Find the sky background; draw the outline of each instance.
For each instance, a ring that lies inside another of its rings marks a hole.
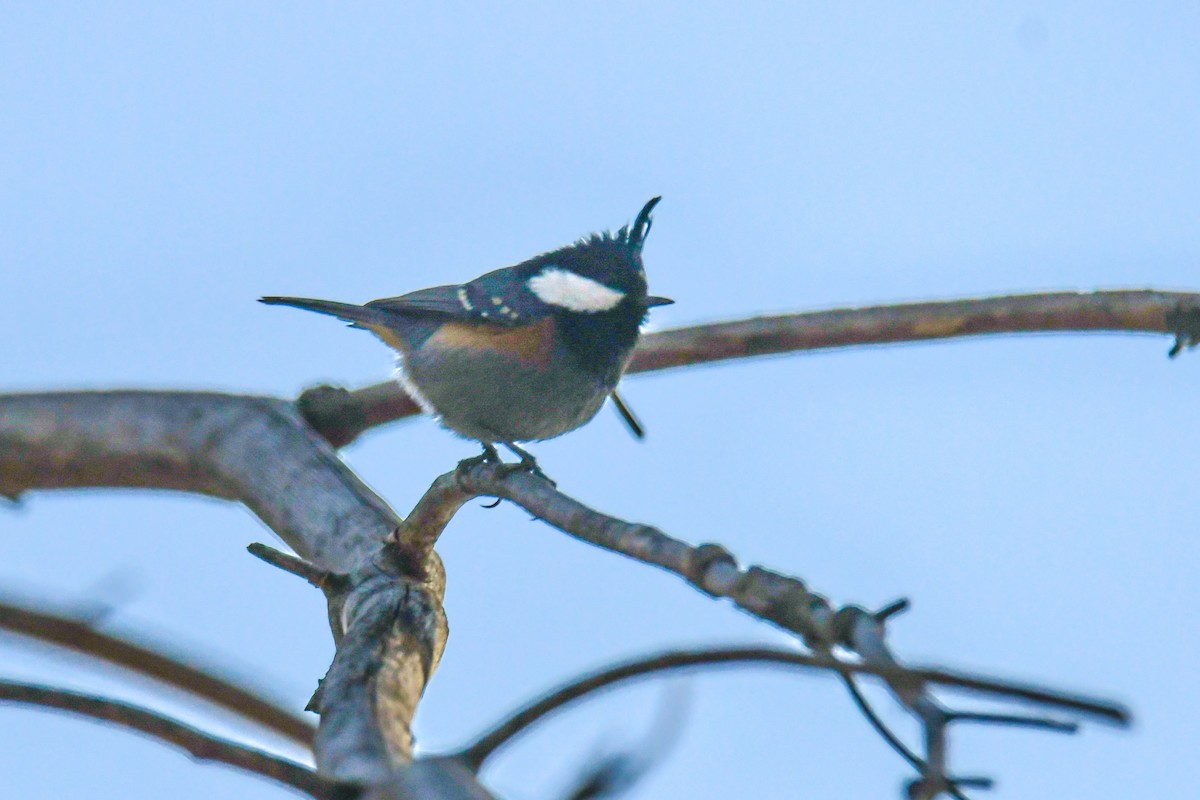
[[[652,319],[662,327],[779,311],[1020,291],[1113,287],[1200,288],[1200,6],[1194,3],[865,3],[834,7],[793,3],[173,3],[0,3],[0,391],[122,387],[213,389],[290,396],[320,381],[360,387],[388,376],[391,356],[376,340],[324,318],[254,303],[264,293],[360,301],[472,277],[630,220],[649,196],[663,194],[645,255],[651,290],[678,300]],[[966,727],[952,737],[953,766],[997,778],[995,797],[1178,797],[1192,793],[1200,716],[1195,684],[1198,540],[1195,534],[1198,355],[1167,361],[1168,338],[1078,335],[989,339],[795,355],[632,378],[624,391],[650,432],[638,445],[608,409],[584,429],[534,449],[561,488],[591,505],[800,577],[836,601],[874,606],[908,595],[914,609],[892,627],[897,652],[913,660],[1116,697],[1136,712],[1132,731],[1089,727],[1078,737]],[[320,594],[243,552],[248,542],[277,540],[241,507],[176,494],[100,492],[35,495],[0,514],[0,588],[32,598],[111,604],[108,627],[184,646],[299,709],[333,651]],[[506,504],[490,512],[472,503],[442,537],[451,639],[415,722],[426,752],[456,747],[518,704],[587,669],[672,646],[785,641],[782,635],[668,576],[568,539]],[[873,734],[832,679],[748,669],[690,678],[690,718],[674,752],[633,797],[897,797],[908,768]],[[288,791],[219,767],[198,765],[150,740],[48,712],[0,707],[0,774],[10,797],[285,798]],[[505,753],[485,775],[496,791],[515,800],[554,799],[585,759],[644,738],[666,693],[661,682],[623,690],[555,719]],[[472,446],[423,419],[380,429],[345,451],[347,461],[402,513]],[[17,640],[2,641],[0,674],[119,694],[272,747],[276,745],[138,684]]]

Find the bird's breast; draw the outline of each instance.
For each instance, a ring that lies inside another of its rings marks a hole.
[[[517,328],[480,330],[480,326],[454,323],[444,324],[419,346],[403,352],[407,380],[427,399],[447,427],[463,435],[485,441],[527,441],[551,438],[575,429],[593,417],[613,387],[605,379],[582,368],[554,335],[554,318]]]
[[[555,318],[547,317],[534,323],[517,327],[450,322],[443,325],[424,342],[421,350],[462,350],[475,351],[482,356],[489,355],[510,359],[525,368],[536,370],[550,368],[555,351]]]

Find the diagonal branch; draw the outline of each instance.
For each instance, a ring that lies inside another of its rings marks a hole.
[[[462,462],[458,470],[439,477],[417,505],[431,524],[426,531],[399,529],[393,543],[402,560],[420,560],[422,547],[431,547],[453,513],[472,497],[486,495],[510,500],[542,520],[575,538],[675,573],[710,596],[729,599],[743,610],[799,636],[817,656],[834,665],[833,648],[840,645],[860,656],[868,670],[884,678],[896,699],[919,720],[924,730],[926,759],[916,759],[890,735],[884,736],[921,771],[921,778],[912,785],[913,797],[931,798],[945,791],[961,798],[960,785],[980,785],[978,781],[952,780],[947,773],[947,728],[956,715],[943,708],[928,691],[928,680],[915,680],[893,655],[886,641],[885,621],[906,607],[900,602],[874,614],[852,605],[835,610],[826,598],[810,591],[801,580],[758,567],[742,570],[729,552],[715,544],[692,546],[650,526],[627,522],[595,511],[564,494],[543,477],[502,464]],[[1045,703],[1049,695],[1041,690],[1009,685],[1004,695]],[[989,682],[956,675],[956,685],[983,693],[995,689]],[[1128,719],[1123,709],[1111,706],[1109,720],[1123,724]],[[852,671],[842,671],[848,680]]]
[[[1064,332],[1090,332],[1175,334],[1176,343],[1170,354],[1200,342],[1200,293],[1145,290],[1116,290],[1108,291],[1029,294],[851,308],[758,317],[665,330],[642,335],[627,373],[631,374],[773,354],[842,347],[919,341],[980,335]],[[373,427],[421,413],[419,407],[392,381],[353,391],[321,386],[302,395],[300,411],[335,447],[342,447]]]
[[[249,690],[215,674],[194,666],[195,656],[168,653],[160,646],[152,648],[134,641],[101,631],[88,621],[0,598],[0,629],[49,643],[123,668],[184,691],[264,727],[306,748],[310,748],[315,727],[310,721]]]
[[[338,787],[303,765],[205,733],[183,723],[140,707],[109,699],[58,689],[11,681],[0,681],[0,701],[62,710],[78,715],[119,725],[181,748],[198,760],[219,763],[270,779],[321,800],[334,800],[339,797]]]

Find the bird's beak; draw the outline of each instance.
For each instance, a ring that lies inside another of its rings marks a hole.
[[[669,298],[654,296],[650,296],[646,298],[646,307],[649,308],[673,304],[675,301]]]

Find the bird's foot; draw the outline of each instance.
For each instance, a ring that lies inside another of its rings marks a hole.
[[[520,458],[520,462],[513,464],[506,463],[501,465],[501,471],[505,476],[518,472],[527,471],[548,481],[555,488],[558,484],[543,471],[534,456],[522,448],[510,442],[502,442],[505,447]]]
[[[465,471],[484,463],[500,463],[501,459],[497,450],[492,444],[486,443],[482,443],[483,451],[480,455],[464,459],[459,462],[457,469],[460,471]]]

